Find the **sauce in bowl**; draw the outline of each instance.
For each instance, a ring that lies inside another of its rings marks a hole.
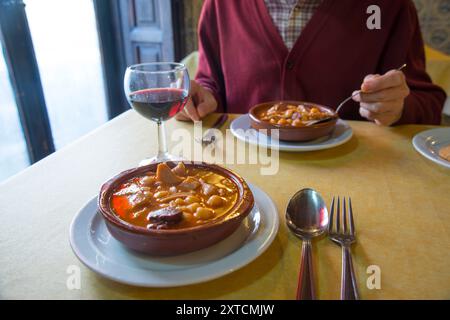
[[[160,163],[157,167],[156,172],[149,172],[133,177],[119,185],[113,192],[111,198],[111,207],[114,213],[123,221],[132,225],[149,229],[184,229],[208,223],[224,217],[235,206],[239,193],[236,184],[226,177],[218,173],[201,168],[186,168],[182,162],[172,169],[166,163]]]

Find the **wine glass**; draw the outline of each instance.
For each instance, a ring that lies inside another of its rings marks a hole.
[[[148,63],[132,65],[127,68],[124,79],[124,88],[127,99],[133,109],[146,118],[156,122],[158,129],[157,134],[158,154],[154,157],[140,161],[140,166],[156,162],[172,161],[180,159],[168,153],[164,123],[167,120],[173,117],[183,109],[188,99],[190,87],[190,81],[188,72],[186,68],[183,64],[170,62],[156,62],[154,63]]]

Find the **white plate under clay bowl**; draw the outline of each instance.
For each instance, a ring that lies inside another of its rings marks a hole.
[[[301,152],[321,150],[336,147],[345,143],[350,140],[353,134],[352,128],[344,121],[340,119],[337,122],[334,130],[329,135],[311,141],[301,142],[292,142],[279,140],[278,144],[269,137],[264,134],[259,132],[251,127],[250,118],[247,113],[233,120],[230,126],[231,131],[238,139],[247,143],[281,151],[294,152]]]
[[[241,225],[231,236],[212,246],[192,253],[169,257],[154,257],[135,252],[127,248],[110,235],[103,219],[97,211],[97,197],[88,202],[73,219],[70,229],[70,241],[73,251],[83,264],[95,272],[109,279],[126,284],[144,287],[173,287],[203,282],[221,277],[247,265],[261,255],[270,245],[276,236],[279,225],[279,219],[276,207],[268,195],[255,186],[249,185],[255,200],[255,205],[251,212]]]

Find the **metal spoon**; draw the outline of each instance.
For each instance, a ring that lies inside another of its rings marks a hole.
[[[338,114],[343,105],[344,105],[349,101],[355,97],[357,95],[361,93],[361,90],[357,90],[350,96],[344,100],[340,103],[335,111],[335,115],[338,116]],[[324,122],[328,121],[334,118],[335,117],[329,117],[325,118],[317,120],[312,120],[308,122],[304,125],[309,126],[310,126]],[[408,65],[406,64],[404,64],[398,68],[397,67],[397,71],[400,71]]]
[[[305,121],[304,124],[306,126],[310,126],[318,124],[329,121],[336,118],[338,116],[329,116],[331,117],[321,118],[323,119],[313,120]]]
[[[347,98],[343,101],[340,103],[335,112],[337,115],[342,106],[350,100],[357,95],[361,93],[361,90],[356,90],[351,96]],[[408,65],[406,64],[404,64],[398,68],[397,67],[397,71],[400,71]]]
[[[288,227],[295,235],[303,240],[301,264],[297,293],[297,300],[316,300],[312,262],[311,241],[313,238],[321,235],[326,231],[328,224],[328,212],[325,203],[320,195],[311,188],[299,190],[291,199],[288,204],[286,211],[286,222]]]

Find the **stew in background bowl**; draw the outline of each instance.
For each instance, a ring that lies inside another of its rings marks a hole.
[[[250,120],[252,128],[257,129],[267,129],[270,136],[272,129],[279,129],[279,139],[289,141],[308,141],[323,137],[331,133],[335,126],[338,118],[333,109],[314,103],[298,101],[273,101],[259,104],[251,108],[249,112]],[[324,119],[329,117],[330,120],[311,125],[306,125],[307,121]]]

